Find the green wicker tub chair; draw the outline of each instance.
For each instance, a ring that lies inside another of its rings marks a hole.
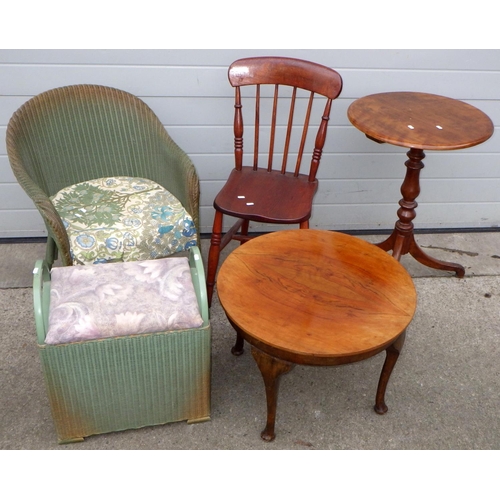
[[[199,248],[191,246],[186,255],[146,261],[123,262],[92,266],[65,266],[49,268],[46,261],[37,261],[34,271],[33,290],[38,347],[51,409],[59,443],[82,441],[86,436],[186,420],[191,423],[209,420],[210,412],[211,331],[203,266]]]
[[[118,89],[95,85],[74,85],[50,90],[33,97],[14,113],[7,127],[7,150],[12,169],[19,183],[33,201],[43,218],[48,232],[46,260],[49,268],[59,256],[62,266],[94,263],[152,259],[166,256],[199,244],[199,180],[192,162],[170,137],[153,111],[139,98]]]

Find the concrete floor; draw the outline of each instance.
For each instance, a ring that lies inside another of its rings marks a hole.
[[[43,382],[35,339],[31,289],[31,271],[35,260],[44,256],[44,244],[0,244],[0,333],[3,343],[0,355],[0,450],[385,450],[496,450],[500,448],[500,232],[478,233],[423,234],[417,236],[418,243],[431,255],[443,260],[461,263],[466,269],[466,278],[458,279],[450,273],[428,269],[407,256],[401,260],[413,277],[418,293],[418,308],[407,334],[405,346],[390,380],[386,395],[389,412],[381,417],[372,410],[379,375],[384,357],[382,353],[364,362],[336,367],[298,367],[281,379],[275,440],[268,444],[259,438],[265,423],[265,398],[263,382],[249,350],[239,358],[230,355],[235,335],[216,299],[212,309],[212,413],[210,422],[190,425],[183,422],[91,437],[80,443],[58,445]],[[362,236],[371,242],[380,241],[381,236]],[[208,241],[203,239],[202,252],[207,255]]]

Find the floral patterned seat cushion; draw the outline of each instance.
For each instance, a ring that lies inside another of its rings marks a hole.
[[[74,264],[85,264],[153,259],[166,256],[176,252],[183,251],[197,243],[196,229],[191,216],[183,207],[177,198],[155,182],[147,179],[127,177],[112,177],[87,181],[64,188],[55,195],[51,199],[67,230]]]
[[[192,280],[187,257],[172,257],[170,258],[136,262],[112,263],[102,266],[80,266],[56,267],[51,270],[51,283],[48,332],[46,338],[46,344],[59,344],[138,334],[197,328],[203,324]]]

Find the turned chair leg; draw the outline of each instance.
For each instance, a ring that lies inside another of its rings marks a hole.
[[[272,441],[275,437],[275,427],[277,400],[280,379],[281,375],[289,372],[295,366],[291,363],[277,359],[253,347],[252,348],[252,354],[262,374],[264,381],[266,393],[267,409],[267,417],[266,426],[261,434],[261,438],[266,441]]]
[[[249,219],[244,219],[241,225],[240,234],[244,236],[248,236],[249,224]],[[246,243],[242,239],[241,244]]]
[[[216,275],[219,262],[221,247],[223,214],[217,210],[215,214],[208,258],[207,277],[206,284],[207,282],[207,287],[208,305],[211,306],[213,293],[216,279]]]
[[[386,349],[386,357],[380,377],[376,395],[376,402],[374,408],[375,412],[381,415],[387,413],[388,408],[385,402],[385,394],[388,382],[398,358],[403,346],[405,338],[405,331],[396,340],[396,341]]]

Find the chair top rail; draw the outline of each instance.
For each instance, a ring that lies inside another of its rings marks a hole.
[[[232,63],[228,71],[229,81],[233,87],[262,84],[277,84],[288,85],[311,91],[332,99],[337,98],[342,89],[342,79],[339,73],[331,68],[312,62],[299,59],[284,57],[274,57],[256,57],[240,59]]]

